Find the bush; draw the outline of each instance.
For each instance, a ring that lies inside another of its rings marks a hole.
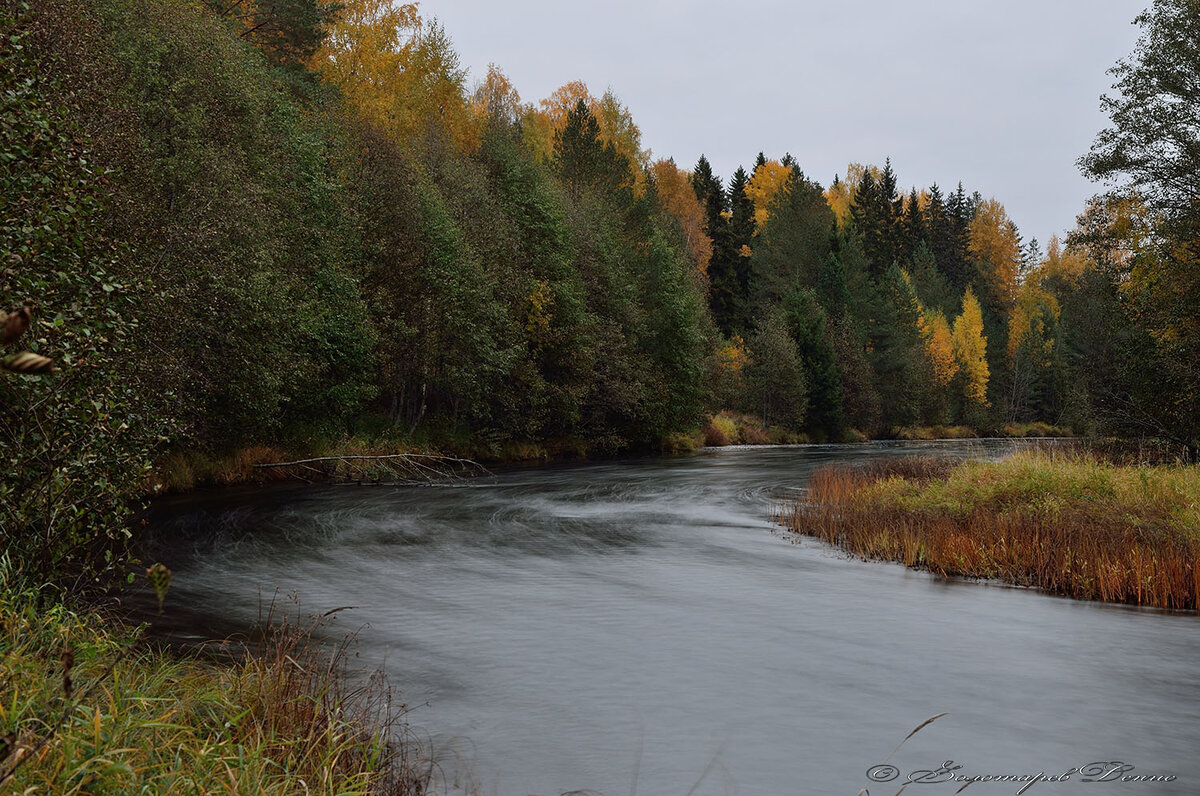
[[[93,587],[122,574],[130,532],[124,527],[129,514],[128,495],[136,493],[159,432],[126,348],[138,330],[137,306],[145,287],[120,276],[125,251],[104,238],[96,223],[103,206],[104,175],[95,173],[88,141],[72,123],[62,105],[65,89],[57,80],[56,51],[37,41],[28,6],[13,14],[0,11],[0,260],[5,265],[0,300],[33,305],[33,325],[20,343],[56,362],[61,371],[54,375],[0,375],[0,520],[10,561],[20,562],[22,579],[40,589]]]

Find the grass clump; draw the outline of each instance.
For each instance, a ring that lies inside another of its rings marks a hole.
[[[1075,597],[1168,608],[1195,609],[1200,606],[1200,471],[1192,465],[1120,466],[1079,450],[1035,450],[1021,451],[1000,462],[973,461],[955,464],[935,459],[903,459],[857,468],[828,468],[815,474],[809,495],[782,512],[781,521],[797,532],[817,536],[864,557],[897,561],[940,574],[998,579]]]
[[[226,794],[423,794],[432,792],[435,768],[403,724],[403,707],[395,705],[378,674],[362,686],[350,687],[346,675],[347,642],[330,648],[314,640],[315,623],[281,619],[272,624],[257,651],[232,664],[213,665],[196,659],[179,659],[139,642],[137,631],[60,606],[37,610],[34,600],[8,590],[0,596],[0,792],[74,794],[185,793]]]
[[[769,445],[806,443],[810,441],[807,435],[776,425],[764,426],[759,416],[723,411],[711,417],[702,432],[705,445],[715,447],[731,445]]]

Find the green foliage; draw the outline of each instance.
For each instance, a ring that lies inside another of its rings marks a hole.
[[[747,403],[756,409],[762,419],[763,426],[779,425],[789,429],[798,429],[802,426],[809,403],[809,386],[801,354],[792,336],[784,313],[777,309],[768,315],[750,341],[750,362],[746,368]]]
[[[831,341],[838,363],[843,404],[847,420],[851,427],[871,435],[880,433],[882,423],[882,410],[880,393],[876,385],[866,349],[866,342],[854,318],[848,312],[831,322]]]
[[[844,432],[846,421],[843,405],[841,375],[826,316],[813,291],[805,288],[788,293],[781,305],[792,337],[796,343],[809,387],[809,407],[805,425],[805,429],[821,440],[839,440]]]
[[[882,275],[894,262],[899,262],[903,252],[903,231],[901,227],[902,202],[897,193],[897,180],[889,159],[879,179],[876,179],[871,169],[865,169],[856,190],[854,201],[850,209],[854,227],[861,237],[870,272],[874,276]]]
[[[27,302],[33,306],[33,325],[20,343],[58,363],[59,373],[37,376],[0,374],[0,519],[7,555],[20,569],[18,576],[38,588],[92,586],[123,574],[128,538],[129,495],[137,491],[160,426],[149,411],[148,386],[139,380],[128,350],[139,331],[138,308],[145,286],[123,273],[128,252],[105,237],[99,222],[103,212],[105,175],[95,166],[88,138],[82,134],[61,102],[69,98],[54,77],[60,68],[28,9],[18,9],[18,16],[0,12],[0,263],[4,264],[0,296],[2,303]]]
[[[702,154],[693,172],[692,181],[697,197],[705,209],[705,231],[712,242],[712,252],[707,271],[709,283],[708,292],[708,302],[711,315],[721,334],[727,336],[744,331],[739,325],[739,295],[738,258],[731,231],[727,195],[721,181],[713,172],[707,160]]]
[[[209,5],[217,14],[237,20],[237,35],[253,42],[266,53],[272,61],[294,70],[301,70],[309,58],[317,51],[326,34],[326,28],[336,17],[343,6],[321,0],[208,0]]]
[[[907,273],[894,264],[885,273],[880,289],[883,294],[872,340],[872,361],[881,398],[884,424],[892,427],[913,425],[920,422],[932,382],[932,375],[925,356],[924,345],[919,333],[920,311],[918,299]]]
[[[1130,180],[1128,187],[1139,197],[1173,221],[1186,224],[1195,223],[1197,176],[1200,172],[1200,109],[1196,102],[1196,81],[1200,76],[1200,51],[1196,48],[1200,29],[1200,8],[1190,0],[1157,0],[1134,20],[1144,30],[1130,59],[1121,59],[1111,70],[1118,95],[1103,97],[1102,106],[1111,118],[1111,125],[1098,134],[1089,154],[1080,159],[1081,168],[1091,177],[1112,181],[1124,176]]]
[[[595,319],[585,310],[583,282],[573,266],[570,237],[565,210],[549,174],[521,147],[518,129],[493,124],[486,133],[480,155],[494,181],[497,198],[514,229],[507,257],[498,252],[495,259],[504,264],[498,287],[506,292],[511,312],[524,333],[525,355],[515,366],[501,396],[512,408],[512,412],[503,425],[527,436],[563,436],[573,432],[579,420],[580,406],[595,353],[587,332]]]
[[[555,132],[553,158],[557,172],[576,199],[585,188],[611,192],[615,192],[626,186],[631,176],[631,165],[627,157],[619,152],[612,142],[601,141],[599,124],[584,100],[580,99],[568,113],[565,125]]]
[[[794,170],[788,187],[777,196],[770,217],[753,242],[751,263],[756,313],[779,301],[796,287],[816,288],[819,274],[830,253],[830,229],[836,221],[819,185]]]
[[[1194,454],[1200,453],[1200,332],[1195,321],[1200,297],[1200,207],[1197,203],[1200,168],[1200,115],[1195,88],[1200,75],[1200,8],[1188,0],[1158,0],[1134,20],[1144,29],[1133,54],[1111,69],[1119,95],[1103,97],[1102,104],[1112,124],[1098,134],[1090,152],[1079,161],[1085,174],[1117,186],[1096,203],[1077,237],[1094,249],[1124,250],[1132,254],[1099,263],[1119,288],[1121,311],[1131,322],[1113,342],[1122,349],[1138,348],[1124,359],[1122,386],[1092,394],[1106,424],[1120,431],[1155,435],[1186,444]]]
[[[960,300],[960,296],[954,292],[942,273],[938,269],[933,251],[926,241],[922,240],[914,249],[908,270],[912,285],[922,304],[927,309],[941,310],[947,317],[957,311]]]
[[[95,4],[105,35],[89,55],[110,67],[112,108],[99,108],[88,121],[100,128],[120,114],[128,142],[113,142],[106,155],[119,170],[115,189],[122,204],[111,219],[113,234],[130,243],[154,283],[154,297],[145,304],[139,348],[167,353],[146,360],[152,378],[180,398],[180,419],[190,421],[186,441],[212,446],[297,435],[335,433],[373,392],[369,383],[371,339],[353,270],[357,244],[342,190],[328,166],[327,150],[332,134],[316,116],[298,106],[262,59],[210,15],[161,0],[104,0]]]

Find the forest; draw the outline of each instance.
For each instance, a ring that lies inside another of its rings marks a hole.
[[[12,556],[35,582],[75,583],[119,574],[133,498],[155,491],[164,461],[266,447],[289,451],[437,449],[504,457],[673,450],[701,441],[729,441],[732,414],[792,441],[831,442],[902,436],[924,427],[966,427],[979,434],[1051,430],[1156,437],[1194,454],[1200,443],[1196,107],[1170,121],[1198,66],[1185,32],[1198,12],[1185,2],[1160,2],[1140,20],[1147,32],[1138,52],[1115,71],[1122,94],[1105,100],[1114,122],[1079,164],[1111,187],[1080,210],[1077,228],[1063,240],[1025,240],[998,200],[964,185],[905,187],[894,164],[853,164],[825,184],[803,170],[803,154],[759,155],[731,175],[717,175],[704,156],[690,166],[650,156],[628,108],[613,94],[570,81],[542,101],[526,102],[498,67],[472,79],[461,66],[449,33],[413,5],[376,0],[30,0],[4,0],[0,19],[0,244],[6,375],[0,381],[0,517]],[[1129,109],[1148,103],[1163,110],[1133,124]]]

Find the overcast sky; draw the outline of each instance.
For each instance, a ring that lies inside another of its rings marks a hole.
[[[421,14],[442,21],[473,80],[482,79],[490,62],[499,65],[527,101],[537,101],[570,80],[583,79],[595,95],[610,87],[632,113],[655,157],[673,157],[680,166],[691,169],[702,152],[725,182],[739,164],[750,167],[760,150],[775,159],[791,151],[806,174],[826,185],[852,161],[881,164],[889,155],[903,187],[938,185],[951,190],[957,182],[1001,201],[1028,241],[1066,232],[1096,187],[1079,175],[1075,162],[1107,120],[1099,111],[1099,96],[1112,85],[1106,70],[1131,52],[1139,30],[1130,23],[1150,0],[841,0],[742,0],[612,0],[584,3],[544,0],[423,0]]]

